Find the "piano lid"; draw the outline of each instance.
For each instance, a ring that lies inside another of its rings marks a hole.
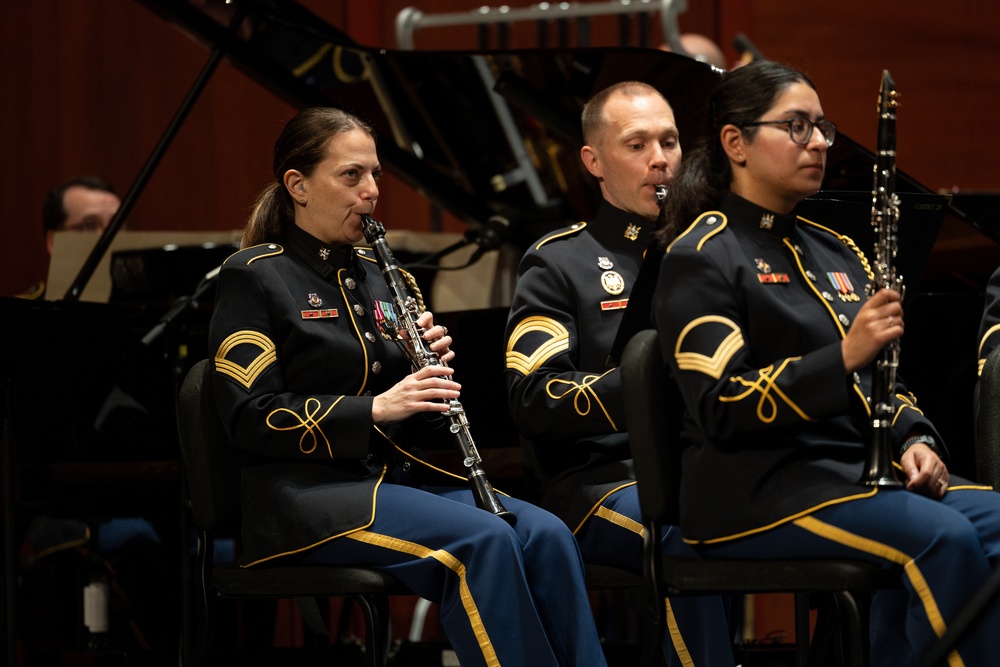
[[[532,219],[559,225],[591,217],[600,197],[598,186],[579,160],[581,106],[595,93],[614,82],[633,79],[647,82],[662,90],[672,104],[683,141],[692,141],[700,132],[703,101],[719,75],[712,67],[686,56],[649,49],[571,49],[464,52],[399,51],[362,47],[294,2],[237,1],[248,17],[235,36],[227,29],[228,17],[203,14],[202,6],[176,0],[140,0],[144,4],[208,45],[224,47],[229,61],[294,106],[325,105],[341,107],[373,123],[379,133],[379,157],[393,173],[467,222],[484,223],[494,212],[527,212]],[[526,244],[542,233],[529,229]]]
[[[597,91],[620,80],[646,81],[663,92],[674,108],[683,146],[693,146],[701,134],[703,101],[722,72],[686,56],[650,49],[624,48],[590,48],[464,52],[398,51],[362,46],[294,1],[236,0],[234,4],[247,14],[242,27],[235,35],[225,27],[231,17],[218,15],[220,5],[179,0],[139,0],[148,7],[211,47],[223,47],[231,63],[295,106],[326,105],[342,107],[372,122],[380,136],[379,157],[394,174],[469,224],[484,224],[493,213],[511,214],[512,241],[524,247],[552,228],[591,217],[600,199],[599,187],[579,160],[580,137],[579,118],[584,102]],[[874,156],[842,133],[829,152],[825,191],[871,191]],[[941,235],[959,240],[951,246],[965,253],[971,243],[983,258],[995,257],[1000,228],[984,224],[951,205]],[[968,283],[985,282],[992,268],[988,259],[979,263],[957,262]],[[927,188],[903,172],[897,173],[897,192],[931,193]]]

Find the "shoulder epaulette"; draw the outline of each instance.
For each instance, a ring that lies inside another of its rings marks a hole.
[[[538,249],[551,241],[574,235],[584,230],[587,226],[587,222],[580,222],[570,226],[554,231],[543,237],[535,244],[534,249]]]
[[[264,243],[244,249],[238,251],[226,259],[223,264],[239,264],[248,265],[257,260],[282,254],[284,251],[282,246],[274,243]]]
[[[725,229],[728,223],[728,218],[722,213],[718,211],[709,211],[702,214],[668,246],[666,252],[669,253],[675,245],[682,244],[700,251],[705,243],[711,238]]]
[[[373,263],[377,263],[377,259],[375,258],[373,248],[366,246],[354,246],[355,255],[360,259],[368,261]]]

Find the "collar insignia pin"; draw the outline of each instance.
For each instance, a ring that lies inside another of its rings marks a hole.
[[[634,242],[638,237],[641,227],[634,224],[629,224],[626,229],[624,233],[624,237]]]
[[[774,221],[774,215],[769,213],[764,213],[761,218],[759,225],[761,229],[766,230],[772,229]]]
[[[319,248],[319,255],[322,260],[326,261],[328,258],[330,253],[330,249],[325,247]]]

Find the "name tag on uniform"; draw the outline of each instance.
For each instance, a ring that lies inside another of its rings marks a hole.
[[[333,318],[338,317],[338,309],[318,309],[316,310],[302,310],[301,315],[302,319]]]

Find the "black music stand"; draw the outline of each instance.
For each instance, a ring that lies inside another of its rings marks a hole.
[[[898,225],[898,251],[895,261],[898,275],[902,277],[908,291],[917,289],[923,276],[928,260],[949,208],[951,196],[923,193],[897,193],[900,200],[900,215]],[[801,202],[797,210],[798,215],[851,238],[868,259],[872,261],[875,242],[875,233],[871,222],[872,192],[844,191],[821,191],[814,196]]]

